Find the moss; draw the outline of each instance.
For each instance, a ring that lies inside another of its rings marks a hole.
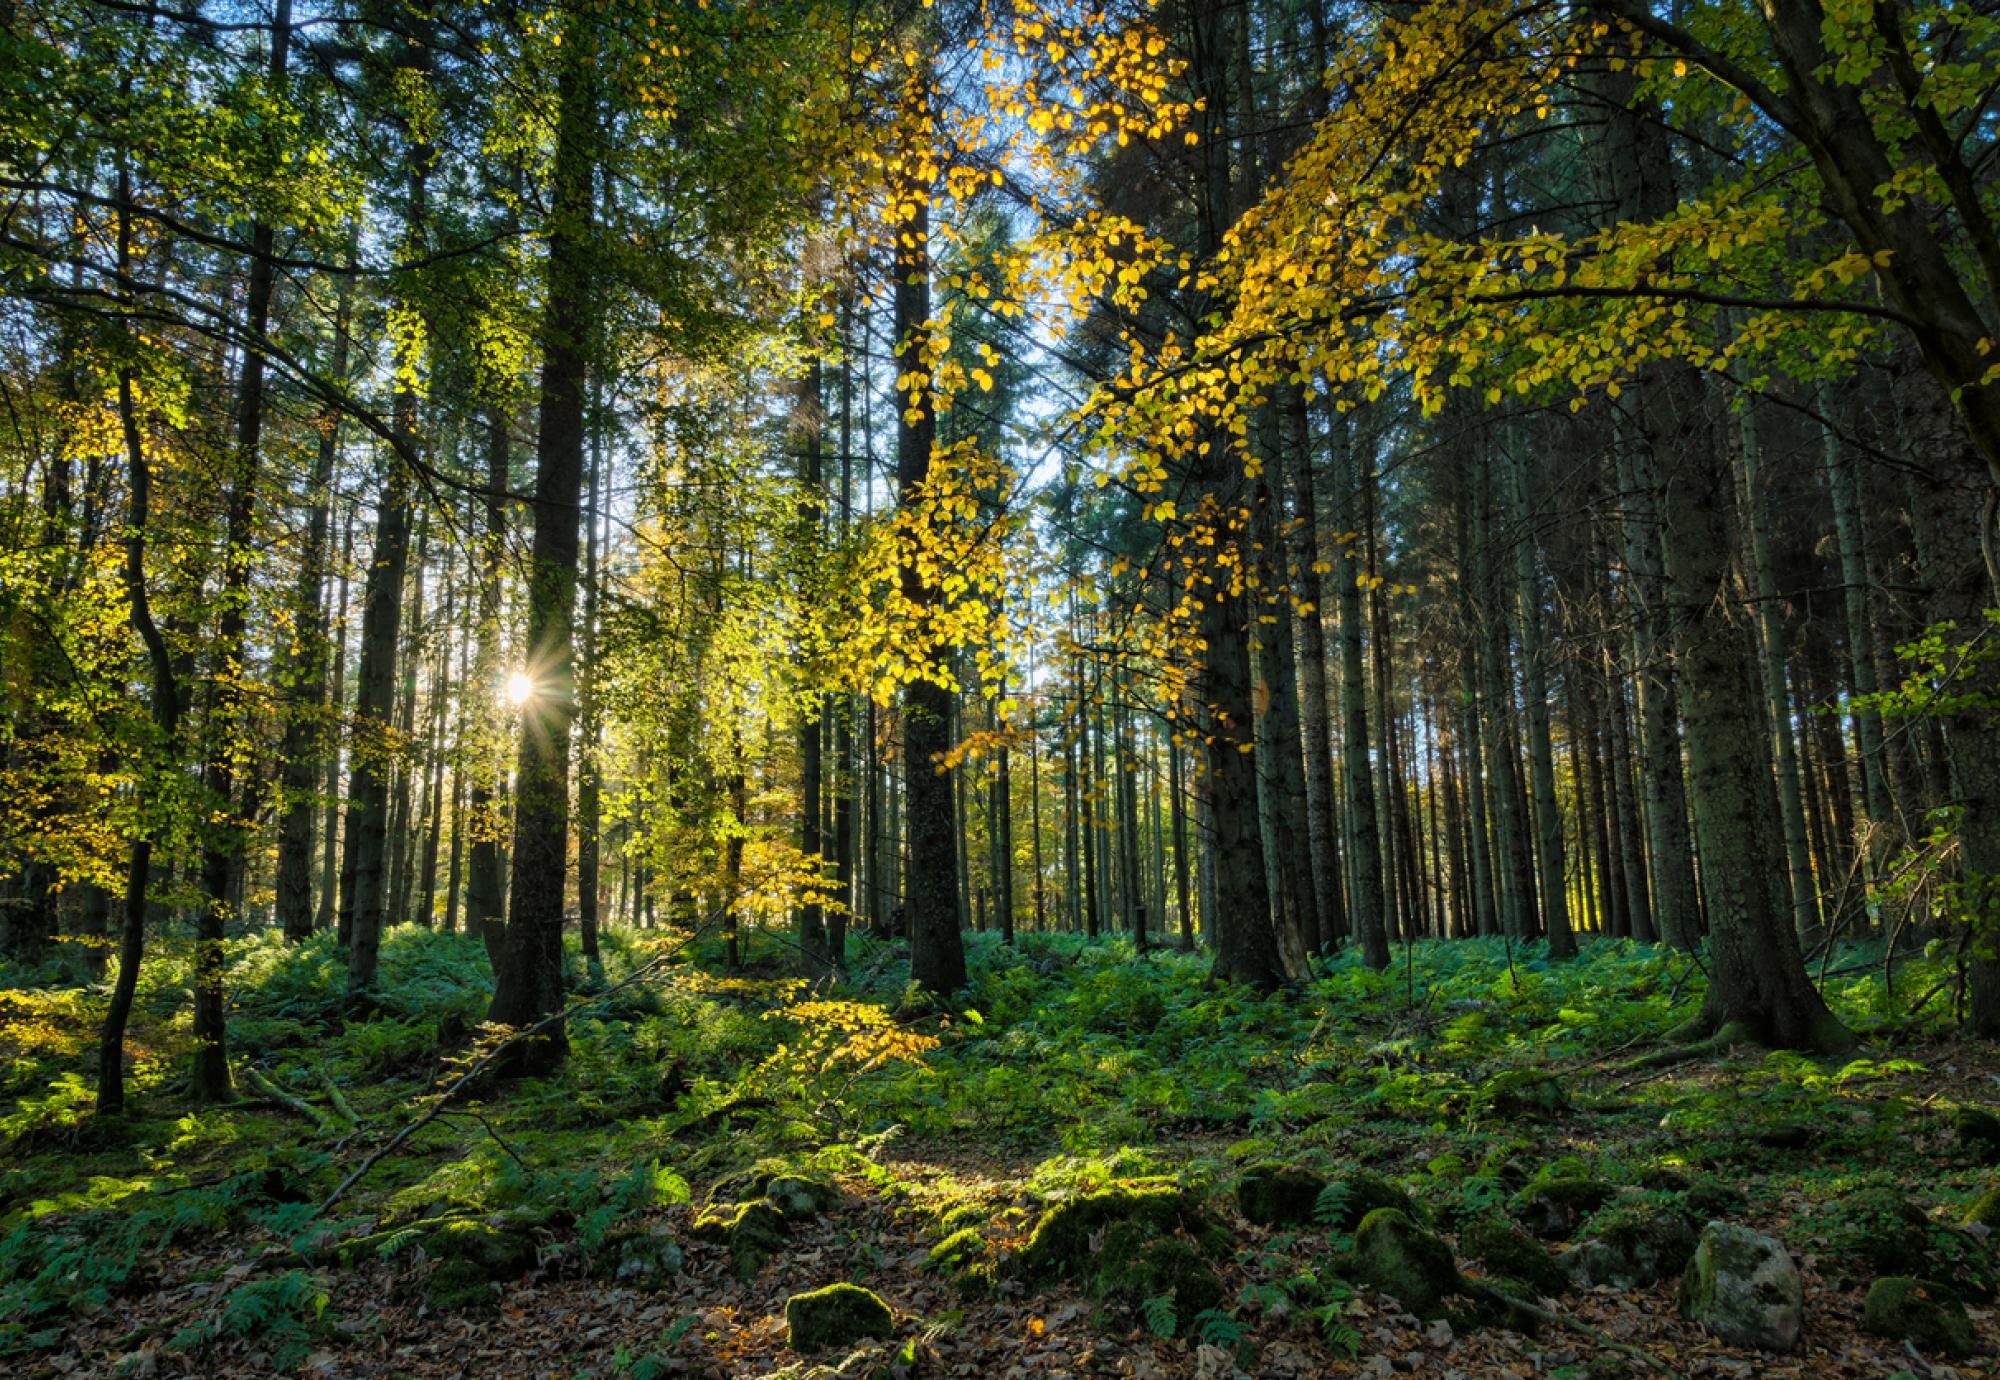
[[[1240,1209],[1247,1220],[1258,1225],[1289,1224],[1308,1224],[1313,1220],[1315,1206],[1328,1181],[1324,1176],[1312,1170],[1273,1161],[1266,1161],[1246,1167],[1234,1192]]]
[[[894,1317],[888,1306],[874,1292],[849,1283],[836,1283],[816,1291],[791,1296],[784,1304],[789,1346],[803,1353],[834,1347],[848,1346],[868,1338],[887,1338],[894,1334]]]
[[[1747,1199],[1740,1189],[1716,1179],[1697,1179],[1680,1194],[1680,1203],[1690,1216],[1700,1221],[1731,1216],[1743,1212],[1747,1207]]]
[[[592,1264],[596,1272],[620,1283],[648,1289],[658,1289],[669,1278],[679,1274],[684,1264],[682,1249],[669,1234],[642,1226],[634,1226],[612,1232],[593,1255]]]
[[[1190,1333],[1199,1314],[1219,1306],[1224,1300],[1223,1286],[1215,1271],[1192,1242],[1180,1236],[1154,1236],[1141,1223],[1129,1221],[1114,1225],[1106,1232],[1099,1270],[1090,1283],[1090,1293],[1136,1307],[1151,1299],[1164,1298],[1171,1300],[1177,1332]]]
[[[1873,1282],[1864,1300],[1863,1325],[1868,1332],[1891,1340],[1906,1341],[1921,1352],[1952,1357],[1968,1356],[1974,1348],[1974,1330],[1958,1295],[1947,1287],[1908,1277],[1886,1276]]]
[[[952,1233],[934,1245],[928,1255],[928,1268],[943,1274],[968,1292],[988,1291],[997,1283],[997,1258],[993,1247],[978,1230],[968,1227]]]
[[[1448,1245],[1440,1238],[1417,1225],[1408,1214],[1391,1206],[1372,1210],[1361,1222],[1355,1237],[1354,1269],[1358,1279],[1395,1298],[1406,1310],[1425,1320],[1444,1316],[1446,1297],[1464,1293],[1464,1284]]]
[[[1460,1233],[1459,1243],[1462,1253],[1496,1278],[1526,1287],[1517,1291],[1504,1282],[1501,1287],[1533,1298],[1562,1296],[1568,1286],[1568,1277],[1539,1242],[1510,1224],[1494,1216],[1484,1216],[1471,1221]]]
[[[1040,1218],[1022,1254],[1023,1270],[1032,1278],[1063,1276],[1083,1277],[1093,1272],[1093,1241],[1115,1224],[1126,1222],[1142,1224],[1154,1235],[1165,1236],[1184,1230],[1210,1250],[1222,1248],[1228,1237],[1193,1205],[1182,1191],[1169,1187],[1127,1187],[1080,1195],[1057,1203]]]
[[[1611,1200],[1615,1192],[1611,1185],[1600,1180],[1582,1177],[1557,1177],[1535,1180],[1515,1195],[1510,1205],[1513,1217],[1535,1235],[1552,1240],[1568,1239],[1581,1220]]]
[[[2000,1163],[2000,1116],[1987,1109],[1971,1106],[1961,1106],[1954,1113],[1953,1127],[1961,1148],[1967,1151],[1981,1164],[1989,1165]]]

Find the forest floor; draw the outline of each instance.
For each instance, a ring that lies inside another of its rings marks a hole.
[[[369,1020],[341,1020],[339,957],[328,942],[244,941],[231,959],[232,1035],[244,1102],[198,1109],[185,1100],[185,959],[162,955],[142,981],[130,1115],[110,1125],[91,1118],[85,1078],[101,991],[0,975],[0,1373],[24,1376],[1014,1377],[1453,1376],[1944,1376],[2000,1374],[2000,1264],[1966,1209],[2000,1181],[2000,1150],[1958,1112],[2000,1100],[2000,1050],[1955,1038],[1933,961],[1913,957],[1886,984],[1878,950],[1836,950],[1822,985],[1861,1043],[1831,1060],[1748,1050],[1662,1061],[1657,1040],[1699,1000],[1699,969],[1652,949],[1600,940],[1569,965],[1489,941],[1418,944],[1382,975],[1337,958],[1314,983],[1270,999],[1207,985],[1202,958],[1035,936],[1013,951],[978,935],[967,1002],[939,1013],[911,1000],[893,947],[855,942],[849,982],[826,990],[787,977],[781,948],[752,945],[746,971],[722,976],[704,940],[573,1017],[570,1060],[554,1078],[472,1084],[418,1131],[394,1142],[486,1047],[459,1034],[484,1009],[488,967],[476,941],[404,928],[384,943],[382,1001]],[[1782,1240],[1805,1281],[1803,1346],[1787,1355],[1723,1344],[1685,1317],[1676,1294],[1691,1231],[1716,1216]],[[1499,1278],[1562,1318],[1519,1331],[1462,1306],[1422,1321],[1356,1269],[1354,1220],[1384,1192],[1451,1243],[1466,1276]],[[1863,1294],[1881,1274],[1944,1281],[1966,1295],[1977,1344],[1957,1360],[1864,1330]],[[788,1339],[786,1300],[846,1280],[887,1303],[890,1335],[801,1353]],[[1635,1232],[1673,1257],[1615,1285],[1576,1285],[1547,1269],[1553,1251]],[[1063,1206],[1115,1200],[1173,1206],[1143,1220],[1171,1251],[1108,1216],[1087,1217],[1055,1251]],[[664,952],[653,935],[618,935],[580,991],[609,988]],[[1276,1160],[1309,1190],[1285,1203],[1252,1192]],[[1533,1228],[1533,1260],[1502,1259],[1495,1222]],[[369,1155],[381,1156],[344,1197],[326,1200]]]

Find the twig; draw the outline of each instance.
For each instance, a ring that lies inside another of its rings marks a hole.
[[[337,1115],[347,1122],[350,1128],[358,1128],[360,1119],[325,1069],[321,1067],[317,1071],[319,1079],[327,1093],[329,1101]]]

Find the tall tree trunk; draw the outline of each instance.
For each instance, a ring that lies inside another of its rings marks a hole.
[[[607,484],[604,430],[607,424],[599,397],[588,424],[590,433],[587,484],[584,603],[578,695],[579,752],[577,794],[577,845],[578,909],[581,955],[594,973],[601,963],[599,942],[601,875],[600,843],[602,764],[602,714],[598,689],[598,627],[601,593],[600,526]]]
[[[951,781],[937,764],[950,745],[952,690],[926,677],[905,688],[902,707],[910,869],[906,884],[912,979],[928,992],[944,995],[966,985],[965,955],[958,919],[957,834]],[[897,372],[908,388],[897,414],[897,478],[900,502],[908,508],[918,505],[931,472],[936,416],[926,353],[930,335],[929,186],[916,183],[913,165],[896,188],[897,201],[908,210],[897,236],[894,263],[894,337]],[[911,560],[901,570],[901,594],[914,608],[928,611],[941,607],[944,593]],[[932,101],[931,74],[926,70],[911,76],[908,98],[926,122]]]
[[[472,771],[468,808],[471,843],[467,880],[467,929],[481,936],[490,962],[497,971],[504,932],[504,897],[500,845],[507,822],[501,807],[497,759],[492,736],[497,699],[501,691],[501,574],[506,542],[506,498],[511,476],[511,443],[506,415],[495,402],[484,406],[487,471],[480,542],[480,579],[476,629],[477,649],[469,691],[475,698],[474,727],[467,753]]]
[[[1775,795],[1768,740],[1763,732],[1750,631],[1739,611],[1732,556],[1733,487],[1726,455],[1709,417],[1705,381],[1691,365],[1660,365],[1646,379],[1645,438],[1656,456],[1676,458],[1665,496],[1664,545],[1676,667],[1683,694],[1691,789],[1710,929],[1710,982],[1697,1029],[1780,1047],[1820,1049],[1845,1045],[1849,1038],[1806,975],[1797,934],[1781,887],[1783,856],[1774,828]]]
[[[1367,703],[1368,681],[1363,657],[1361,579],[1363,573],[1352,539],[1342,540],[1335,581],[1339,590],[1342,720],[1344,739],[1343,764],[1351,846],[1348,851],[1349,915],[1367,967],[1385,969],[1390,960],[1381,871],[1381,845],[1372,775]],[[1335,527],[1345,535],[1357,528],[1357,442],[1344,424],[1335,432]]]
[[[411,485],[408,464],[392,454],[378,503],[375,549],[364,588],[360,655],[350,753],[350,785],[340,911],[349,940],[347,986],[351,994],[369,993],[376,981],[387,886],[391,717],[394,708],[396,660],[401,647],[403,598],[410,533]],[[412,132],[408,156],[408,189],[403,253],[411,259],[423,257],[426,242],[428,173],[433,150]],[[401,451],[414,452],[417,442],[417,395],[402,366],[414,367],[414,361],[400,360],[392,406],[392,426]],[[408,44],[412,63],[427,69],[428,58],[420,42]]]
[[[1540,879],[1541,923],[1552,959],[1574,957],[1576,950],[1568,908],[1563,823],[1557,796],[1550,722],[1550,705],[1542,622],[1542,597],[1536,566],[1526,457],[1517,447],[1510,466],[1514,527],[1514,555],[1517,615],[1524,666],[1529,754]]]
[[[311,509],[295,594],[296,617],[300,627],[284,739],[281,749],[283,815],[279,841],[276,915],[286,939],[296,942],[309,937],[314,927],[311,888],[316,801],[312,797],[321,774],[322,759],[329,754],[327,724],[320,718],[325,697],[329,631],[324,586],[330,539],[330,513],[339,428],[339,410],[329,406],[320,414],[318,443],[309,486]],[[344,276],[338,290],[328,375],[337,382],[345,382],[348,365],[352,283]]]
[[[822,483],[823,413],[822,409],[823,365],[816,353],[797,382],[789,426],[799,465],[800,491],[796,556],[801,593],[807,589],[810,571],[819,561],[823,516]],[[829,697],[814,697],[809,706],[802,704],[797,730],[801,769],[800,848],[807,866],[817,875],[824,865],[820,814],[825,794],[822,754],[823,718],[832,704]],[[823,971],[830,962],[824,914],[816,883],[797,911],[798,940],[804,965],[811,972]]]
[[[591,18],[579,10],[568,14],[557,82],[556,134],[548,241],[547,296],[543,320],[534,522],[528,585],[528,646],[534,691],[522,708],[516,774],[513,869],[506,929],[488,1020],[512,1028],[535,1024],[559,1011],[563,1000],[562,931],[568,860],[570,733],[575,712],[573,628],[585,439],[585,385],[593,318],[591,283],[595,123]],[[567,1052],[567,1038],[559,1021],[514,1047],[507,1064],[510,1072],[537,1073],[553,1068]]]

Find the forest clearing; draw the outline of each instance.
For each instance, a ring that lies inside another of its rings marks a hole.
[[[1976,1376],[2000,1364],[2000,9],[1966,0],[14,0],[0,5],[0,1372],[10,1376],[1085,1377]]]

